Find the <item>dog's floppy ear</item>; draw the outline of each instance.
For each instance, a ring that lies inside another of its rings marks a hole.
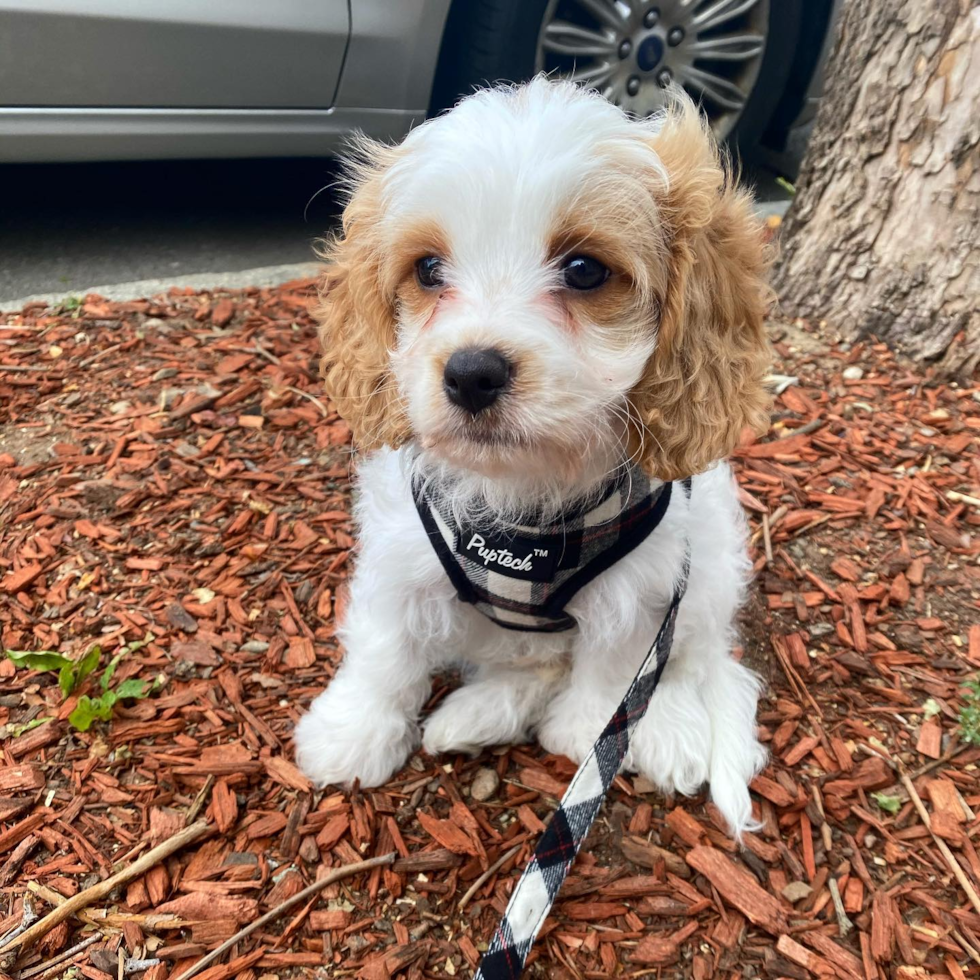
[[[322,351],[321,370],[327,393],[352,430],[356,447],[366,451],[385,445],[396,447],[406,440],[410,429],[390,370],[389,353],[396,343],[394,294],[383,285],[383,265],[381,177],[398,150],[365,139],[358,142],[348,163],[349,201],[343,215],[341,231],[321,244],[319,254],[329,265],[319,284],[320,303],[314,313],[319,325],[319,337]]]
[[[666,284],[657,301],[659,316],[657,343],[643,376],[629,397],[641,423],[637,456],[647,472],[663,479],[678,479],[697,473],[732,451],[745,427],[761,432],[767,427],[770,396],[763,381],[771,360],[763,322],[770,296],[766,281],[769,254],[749,194],[738,189],[727,165],[694,105],[687,98],[677,97],[652,144],[666,171],[668,183],[661,209],[668,260]]]

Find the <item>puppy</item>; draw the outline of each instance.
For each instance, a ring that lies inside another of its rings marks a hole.
[[[669,661],[645,718],[636,727],[626,765],[668,792],[693,793],[705,783],[735,835],[754,824],[747,785],[765,761],[754,727],[759,681],[731,656],[733,622],[747,582],[746,526],[726,457],[746,428],[765,429],[769,399],[763,380],[770,358],[764,331],[767,256],[748,194],[738,189],[695,107],[680,92],[662,116],[636,122],[608,102],[571,84],[538,78],[525,85],[480,91],[414,131],[396,148],[362,140],[350,166],[350,196],[340,233],[328,246],[319,317],[326,387],[360,449],[355,510],[361,544],[340,636],[347,653],[336,675],[296,727],[298,765],[316,784],[385,783],[421,743],[429,754],[467,752],[535,737],[545,749],[581,762],[619,703],[690,565]],[[592,565],[582,585],[563,589],[560,608],[537,601],[558,586],[535,580],[535,561],[560,579],[567,543],[618,536],[649,501],[660,501],[660,521]],[[465,682],[422,721],[433,673],[461,662]],[[546,527],[550,547],[532,549],[520,534]],[[482,576],[475,585],[453,572],[454,563]]]

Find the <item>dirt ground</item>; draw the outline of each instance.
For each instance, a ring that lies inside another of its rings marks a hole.
[[[31,308],[0,318],[0,625],[4,648],[83,656],[97,643],[102,659],[87,678],[60,675],[0,660],[0,971],[20,980],[63,975],[177,977],[224,941],[332,870],[393,851],[397,859],[328,885],[237,942],[199,977],[249,980],[296,975],[432,978],[471,974],[506,899],[575,767],[528,744],[487,753],[477,759],[416,757],[385,787],[364,792],[314,791],[292,763],[292,726],[339,661],[333,617],[350,562],[349,431],[321,395],[307,281],[233,294],[171,294],[154,301],[110,304],[91,296],[74,309]],[[752,788],[761,830],[734,845],[706,798],[663,798],[641,779],[621,776],[532,954],[529,975],[577,980],[612,977],[830,977],[858,980],[980,977],[979,749],[959,723],[968,681],[979,673],[980,387],[941,383],[874,344],[838,344],[821,325],[773,322],[779,394],[769,435],[741,446],[734,459],[751,525],[756,581],[743,618],[742,655],[768,682],[758,719],[773,762]],[[10,932],[121,871],[202,820],[202,834],[22,947]],[[432,704],[446,694],[448,681],[434,685]],[[112,721],[90,717],[100,703]],[[105,665],[122,652],[111,680]]]

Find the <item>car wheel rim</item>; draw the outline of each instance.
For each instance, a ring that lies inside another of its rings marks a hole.
[[[622,108],[638,116],[647,116],[665,105],[667,85],[681,84],[700,104],[719,139],[728,135],[739,120],[756,82],[765,49],[770,0],[549,0],[538,39],[536,70],[559,75],[596,90]]]

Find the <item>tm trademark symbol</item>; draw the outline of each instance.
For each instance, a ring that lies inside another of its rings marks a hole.
[[[534,555],[540,557],[547,557],[548,553],[547,549],[534,548]]]

